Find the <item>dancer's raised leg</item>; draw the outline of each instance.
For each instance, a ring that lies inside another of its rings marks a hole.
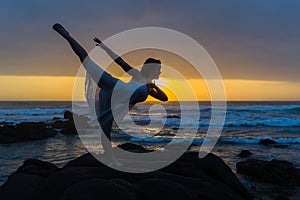
[[[73,50],[77,55],[82,63],[88,55],[84,48],[75,40],[63,26],[57,23],[55,24],[54,24],[52,28],[56,31],[63,37],[68,41],[71,46]]]
[[[118,80],[103,70],[95,63],[88,57],[88,53],[85,50],[69,33],[63,26],[57,23],[51,27],[68,41],[71,47],[78,57],[87,71],[87,72],[98,85],[101,88],[105,89],[113,88]]]

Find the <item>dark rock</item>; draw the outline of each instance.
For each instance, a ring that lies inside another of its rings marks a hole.
[[[152,152],[152,150],[148,150],[143,147],[142,146],[130,143],[124,143],[120,145],[117,146],[120,148],[127,151],[138,153],[143,153]]]
[[[88,122],[89,120],[89,118],[85,116],[81,115],[79,115],[75,114],[70,111],[68,111],[68,110],[64,112],[64,118],[65,120],[74,121],[74,119],[79,120],[83,122]]]
[[[274,199],[278,199],[283,200],[288,199],[286,200],[290,199],[288,197],[293,195],[294,193],[295,195],[295,190],[293,188],[285,186],[275,186],[274,188],[273,186],[271,193],[272,191]]]
[[[54,117],[53,116],[52,121],[61,120],[63,118],[58,117]]]
[[[175,162],[163,169],[162,170],[170,173],[186,177],[193,177],[197,178],[202,181],[205,186],[200,186],[203,187],[200,194],[196,194],[204,199],[225,199],[224,195],[233,199],[251,199],[249,193],[245,187],[239,182],[238,178],[234,175],[229,167],[218,157],[212,154],[209,154],[205,157],[201,159],[198,159],[198,153],[193,152],[186,153]],[[204,190],[204,187],[211,184],[215,186]],[[213,188],[219,188],[219,191],[213,191]]]
[[[50,137],[54,137],[57,133],[56,131],[52,129],[52,128],[49,124],[42,122],[22,122],[22,123],[14,125],[5,125],[2,127],[0,127],[0,143],[12,143],[22,141],[35,140],[42,139]]]
[[[36,190],[43,180],[43,178],[39,176],[35,175],[25,174],[21,173],[18,173],[11,175],[8,179],[0,188],[0,199],[3,200],[15,200],[24,199],[29,200],[34,199],[34,195]]]
[[[249,160],[238,162],[236,165],[237,169],[237,173],[244,174],[251,178],[255,180],[271,183],[281,185],[291,186],[300,185],[299,174],[300,176],[300,170],[293,166],[293,164],[287,161],[274,160],[270,161],[266,161],[253,159],[249,159]]]
[[[62,134],[71,135],[76,135],[77,133],[77,132],[74,122],[70,120],[58,120],[54,122],[53,122],[51,126],[56,129],[61,129],[60,133]]]
[[[182,118],[178,115],[168,115],[166,116],[164,117],[166,118]]]
[[[65,119],[73,121],[73,113],[67,110],[67,111],[64,112],[64,119]]]
[[[86,180],[93,178],[96,178],[109,180],[117,178],[121,178],[126,181],[132,184],[144,180],[152,178],[165,179],[163,180],[175,182],[183,185],[187,188],[192,192],[191,196],[198,196],[204,199],[226,199],[228,196],[232,199],[248,199],[241,196],[229,187],[217,181],[210,178],[204,179],[195,178],[175,175],[170,173],[163,173],[159,171],[148,173],[137,174],[133,174],[121,172],[111,169],[107,167],[103,168],[93,167],[67,167],[62,170],[55,173],[47,178],[44,183],[40,189],[37,193],[37,199],[58,199],[67,189],[71,185]],[[169,192],[176,192],[174,189]],[[185,170],[190,170],[186,168]],[[155,188],[155,185],[152,186]]]
[[[39,180],[34,179],[32,184],[28,184],[31,189],[25,199],[53,200],[60,199],[163,199],[230,199],[234,200],[251,199],[249,192],[244,187],[226,164],[217,156],[210,154],[200,160],[197,153],[186,153],[168,166],[160,170],[146,173],[128,173],[115,170],[101,163],[90,154],[86,154],[70,162],[64,167],[58,170],[56,167],[46,162],[35,160],[29,160],[25,161],[23,167],[20,167],[16,173],[9,178],[5,187],[5,191],[12,191],[16,188],[10,188],[10,184],[21,186],[28,183],[28,178],[14,180],[12,176],[22,175],[39,177]],[[122,146],[125,150],[132,150],[145,153],[146,149],[137,145],[127,143]],[[14,193],[0,193],[1,200],[1,194],[5,194],[8,198],[13,197]],[[4,190],[2,185],[0,191]],[[13,183],[15,181],[21,183]]]
[[[102,170],[97,170],[97,168],[91,167],[67,167],[53,174],[46,178],[43,184],[37,189],[36,194],[36,199],[43,200],[52,200],[59,199],[64,193],[67,188],[76,183],[80,182],[84,180],[95,178],[99,178],[97,176],[98,172],[100,175]]]
[[[60,131],[61,134],[74,135],[78,134],[74,122],[74,118],[79,121],[81,128],[86,127],[91,127],[88,123],[89,119],[84,116],[74,115],[69,111],[65,111],[64,115],[64,119],[58,118],[52,118],[53,123],[35,122],[22,122],[19,124],[6,123],[6,122],[0,123],[0,143],[13,143],[17,142],[43,139],[53,137]]]
[[[132,184],[131,183],[120,178],[117,178],[109,180],[114,183],[119,185],[128,191],[129,191],[133,194],[134,194],[135,198],[136,198],[136,194],[138,189],[136,185]]]
[[[78,166],[76,167],[82,166],[95,167],[99,167],[104,166],[101,162],[96,159],[92,154],[88,153],[85,154],[73,160],[68,162],[66,166],[66,167],[70,167],[74,166],[72,167]]]
[[[25,161],[24,161],[23,165],[19,167],[16,173],[20,173],[36,175],[44,177],[46,177],[55,172],[59,169],[57,166],[49,162],[42,161],[35,159],[29,159]]]
[[[13,122],[9,122],[1,121],[0,124],[0,126],[7,125],[13,125],[14,123]]]
[[[232,188],[233,191],[235,191],[246,199],[251,199],[251,198],[248,191],[243,185],[232,171],[229,166],[227,166],[223,160],[217,156],[211,153],[210,153],[202,159],[198,159],[198,166],[205,172],[210,176],[222,182],[226,185]]]
[[[273,141],[275,140],[267,139],[261,139],[259,143],[259,144],[268,145],[272,144],[276,144],[278,142]]]
[[[51,124],[51,126],[52,128],[61,129],[65,127],[69,122],[70,121],[64,120],[57,120]]]
[[[86,127],[90,127],[88,123],[89,119],[85,116],[76,115],[69,111],[65,111],[63,120],[56,120],[51,124],[52,128],[59,129],[61,129],[60,133],[62,134],[69,135],[76,135],[78,134],[74,121],[75,118],[79,124],[80,123],[81,128]]]
[[[135,200],[136,199],[134,194],[129,190],[123,187],[122,186],[111,181],[108,181],[104,179],[98,179],[92,178],[94,179],[88,179],[74,184],[67,188],[66,190],[60,199],[63,200],[88,200],[109,199]]]
[[[253,154],[249,151],[247,150],[243,150],[237,155],[240,157],[248,157],[252,155]]]
[[[144,120],[133,120],[136,125],[142,126],[146,126],[150,124],[151,120],[146,120],[148,119]]]
[[[189,200],[196,199],[196,197],[191,195],[191,192],[181,184],[169,180],[157,178],[151,178],[149,179],[143,180],[137,183],[137,186],[140,187],[140,191],[138,194],[139,199],[148,200],[164,199],[181,200],[186,199],[184,200]]]
[[[61,130],[60,133],[66,135],[77,135],[78,133],[76,127],[72,125],[72,126],[67,127]]]
[[[23,165],[19,167],[16,172],[9,176],[8,181],[4,183],[4,185],[0,187],[0,199],[3,200],[8,199],[6,200],[21,199],[34,199],[35,193],[38,189],[42,182],[43,182],[44,178],[58,171],[58,168],[54,164],[34,159],[29,159],[24,161]]]
[[[96,178],[109,180],[112,179],[122,177],[124,173],[119,172],[106,166],[102,167],[66,167],[47,177],[44,182],[37,191],[36,196],[37,194],[37,199],[42,200],[59,199],[63,194],[66,190],[68,188],[72,185],[79,182],[90,179]]]

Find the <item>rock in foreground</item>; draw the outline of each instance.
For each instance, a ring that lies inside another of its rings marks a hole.
[[[291,186],[300,186],[300,170],[293,166],[293,164],[287,161],[275,160],[268,161],[253,159],[249,159],[249,160],[238,162],[236,166],[237,168],[237,173],[239,173],[247,175],[253,179],[260,181],[276,184],[280,185]]]
[[[17,142],[45,139],[50,137],[54,137],[58,133],[69,135],[74,135],[78,134],[75,125],[74,121],[73,116],[76,116],[76,119],[80,119],[82,124],[88,127],[88,123],[89,119],[84,116],[75,115],[69,111],[65,111],[64,118],[54,118],[51,122],[47,123],[43,122],[22,122],[18,124],[4,123],[0,124],[0,144],[14,143]]]
[[[86,154],[68,163],[65,167],[58,169],[53,164],[36,160],[25,161],[23,165],[13,174],[9,178],[5,184],[0,189],[0,199],[4,200],[23,199],[54,200],[58,199],[62,200],[73,199],[71,200],[84,199],[88,200],[97,199],[126,199],[130,200],[149,199],[170,199],[174,200],[181,199],[232,199],[236,200],[247,199],[251,199],[250,194],[240,182],[228,166],[218,157],[213,154],[209,154],[200,160],[197,153],[185,153],[182,157],[170,165],[160,170],[147,173],[128,173],[122,172],[109,168],[98,161],[90,154]]]
[[[253,192],[259,195],[263,194],[268,196],[274,199],[288,199],[287,197],[296,194],[296,187],[300,187],[300,169],[296,168],[293,164],[287,161],[281,160],[274,160],[268,161],[253,159],[249,159],[244,161],[238,162],[236,165],[237,169],[237,173],[243,174],[249,181],[255,183],[256,187]]]

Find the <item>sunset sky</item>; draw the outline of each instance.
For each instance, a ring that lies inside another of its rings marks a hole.
[[[68,45],[51,27],[54,23],[59,22],[67,27],[86,49],[90,51],[94,48],[93,37],[97,36],[103,40],[118,33],[129,29],[141,27],[163,27],[179,31],[191,37],[201,44],[210,55],[218,67],[223,78],[228,100],[300,100],[300,11],[300,2],[292,0],[274,0],[270,1],[254,0],[249,1],[231,0],[197,0],[193,1],[137,0],[86,1],[46,1],[30,0],[26,1],[8,0],[1,0],[0,5],[0,23],[1,27],[0,48],[0,100],[71,100],[74,80],[77,71],[80,66],[80,62]],[[209,100],[209,93],[206,88],[204,81],[195,77],[192,69],[184,60],[171,56],[167,53],[153,52],[134,52],[124,55],[124,59],[133,66],[140,66],[148,55],[161,59],[162,63],[182,71],[191,84],[196,93],[198,100]],[[172,79],[163,73],[160,82],[177,87],[180,91],[185,92],[179,81]],[[117,65],[111,65],[112,71],[119,75]],[[190,94],[186,94],[188,100]]]

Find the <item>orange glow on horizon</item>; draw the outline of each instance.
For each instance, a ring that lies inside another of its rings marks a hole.
[[[0,76],[0,101],[7,101],[13,100],[18,101],[29,101],[40,100],[44,101],[48,100],[59,101],[68,101],[72,100],[72,94],[75,77],[42,76]],[[291,82],[270,81],[256,80],[224,80],[224,85],[226,90],[227,100],[289,100],[300,101],[300,84]],[[180,100],[189,100],[193,99],[189,91],[188,93],[187,85],[181,83],[183,81],[164,78],[162,78],[156,82],[168,95],[170,101],[178,100],[174,94],[180,93],[185,99]],[[210,97],[209,92],[204,81],[200,79],[188,79],[188,81],[195,93],[197,100],[209,101]],[[82,101],[84,98],[83,91],[82,93]],[[148,100],[155,100],[152,98],[148,98]],[[84,81],[84,78],[79,78],[83,81]]]

